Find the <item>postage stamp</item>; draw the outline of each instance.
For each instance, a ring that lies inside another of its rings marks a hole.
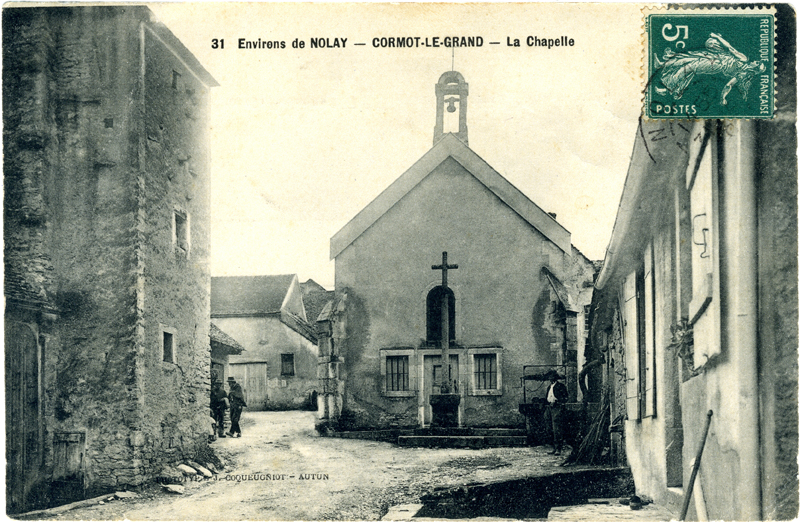
[[[769,119],[773,117],[775,105],[774,72],[775,50],[775,11],[764,9],[749,9],[645,10],[645,51],[644,64],[646,72],[645,116],[652,119]]]

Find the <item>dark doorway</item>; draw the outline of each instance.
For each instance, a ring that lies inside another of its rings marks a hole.
[[[38,344],[36,335],[28,325],[7,320],[5,334],[6,449],[7,455],[7,513],[17,513],[27,510],[33,503],[31,495],[38,479],[42,458],[42,451],[40,417],[40,369]]]

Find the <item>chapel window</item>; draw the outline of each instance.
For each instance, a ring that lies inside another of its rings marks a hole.
[[[439,342],[442,338],[441,330],[442,322],[442,303],[446,296],[448,300],[449,337],[450,341],[455,340],[455,298],[452,290],[441,286],[437,286],[428,293],[426,305],[427,315],[427,333],[426,340],[429,342]]]
[[[386,356],[386,387],[387,391],[409,391],[409,356]]]
[[[478,390],[497,389],[497,354],[475,354],[474,359],[475,385]]]

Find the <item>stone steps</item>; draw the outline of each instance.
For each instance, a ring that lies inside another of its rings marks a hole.
[[[404,436],[400,435],[397,440],[398,446],[417,447],[440,448],[463,448],[478,449],[492,447],[501,447],[524,446],[527,444],[527,437],[519,435],[421,435]]]

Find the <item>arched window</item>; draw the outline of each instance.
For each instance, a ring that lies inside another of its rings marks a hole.
[[[442,301],[446,295],[448,300],[449,332],[449,338],[451,341],[455,340],[455,298],[452,290],[441,286],[437,286],[428,293],[426,302],[427,318],[427,334],[426,339],[430,342],[438,342],[442,340],[441,327],[442,319],[441,315],[442,309]]]

